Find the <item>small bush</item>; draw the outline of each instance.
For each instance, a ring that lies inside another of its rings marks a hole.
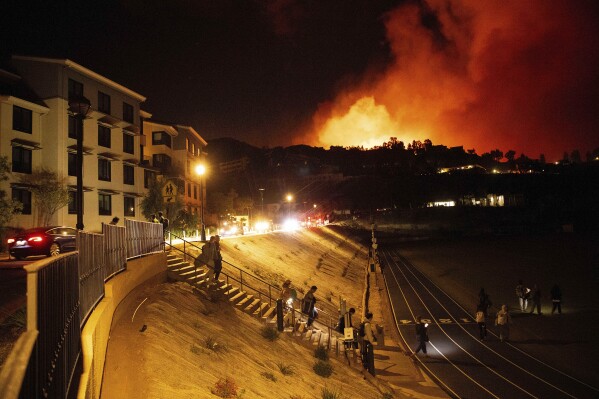
[[[293,375],[294,373],[294,366],[292,365],[286,365],[283,363],[277,363],[277,365],[280,371],[283,375]]]
[[[329,390],[326,386],[321,390],[321,398],[324,399],[341,399],[341,393],[333,390]]]
[[[194,354],[198,354],[202,353],[202,352],[201,348],[197,347],[196,345],[192,345],[190,349],[190,351]]]
[[[237,392],[238,388],[235,381],[227,377],[225,378],[220,378],[215,384],[211,391],[214,394],[222,398],[234,398],[237,396]]]
[[[261,328],[261,336],[270,341],[274,341],[278,339],[279,333],[276,329],[267,325],[266,325]]]
[[[314,364],[313,368],[314,372],[318,375],[327,378],[331,376],[333,371],[333,367],[329,362],[321,361],[323,360],[319,360]]]
[[[384,392],[381,398],[382,399],[393,399],[393,397],[394,397],[392,393],[388,392],[385,393]]]
[[[274,382],[278,381],[277,380],[276,376],[272,373],[268,372],[262,372],[261,375],[265,378],[270,380]]]
[[[314,354],[314,356],[318,359],[324,361],[328,361],[329,359],[329,354],[325,346],[320,345],[315,349]]]
[[[209,336],[208,338],[207,336],[204,342],[206,348],[215,352],[222,352],[227,350],[227,346],[223,344],[219,344],[213,337]]]

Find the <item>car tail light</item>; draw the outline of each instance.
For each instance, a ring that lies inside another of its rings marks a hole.
[[[30,242],[41,242],[43,241],[43,237],[41,236],[32,236],[28,238],[29,243]]]
[[[11,244],[15,242],[15,239],[14,238],[10,238],[7,240],[7,244]]]

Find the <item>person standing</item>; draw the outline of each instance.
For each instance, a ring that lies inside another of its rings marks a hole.
[[[526,287],[525,287],[522,281],[523,280],[519,280],[517,285],[516,288],[516,294],[519,300],[519,303],[521,311],[524,312],[527,310],[528,304],[528,298],[530,291],[531,290]]]
[[[415,328],[416,334],[418,341],[418,346],[414,352],[411,356],[415,356],[418,352],[422,351],[426,357],[428,357],[426,344],[429,340],[427,331],[428,323],[423,323],[421,317],[422,316],[416,316],[416,323]]]
[[[373,333],[372,328],[372,324],[373,314],[369,311],[365,316],[363,323],[364,327],[363,348],[362,354],[363,364],[364,368],[373,376],[375,376],[374,357],[373,343],[377,341],[377,340]]]
[[[317,317],[318,313],[315,306],[316,301],[317,301],[314,294],[317,290],[317,286],[312,286],[308,292],[307,292],[302,301],[302,312],[308,315],[307,327],[309,328]]]
[[[538,315],[542,315],[541,308],[541,293],[537,285],[538,284],[535,284],[531,292],[531,296],[532,304],[530,314],[533,314],[536,307]]]
[[[490,300],[489,296],[485,291],[482,287],[479,293],[479,304],[477,308],[477,309],[480,308],[483,312],[485,317],[489,316],[488,315],[488,310],[492,304]]]
[[[509,327],[511,322],[511,318],[506,304],[505,303],[497,313],[495,323],[497,327],[498,325],[499,331],[499,337],[501,342],[507,341],[509,338]]]
[[[550,292],[552,303],[552,313],[553,315],[557,308],[558,314],[562,314],[561,307],[562,293],[560,288],[556,283],[552,288]]]
[[[488,308],[486,307],[483,308],[480,303],[477,308],[477,310],[475,316],[476,321],[479,328],[479,334],[480,340],[484,340],[487,334],[486,327],[486,317],[485,310]]]
[[[215,235],[211,245],[211,258],[214,263],[214,285],[218,284],[219,280],[219,276],[222,270],[222,257],[220,249],[220,235]]]
[[[114,218],[113,216],[113,218],[109,224],[112,225],[117,225],[120,219],[119,218],[115,216]]]
[[[345,320],[346,316],[345,315],[341,315],[337,324],[335,328],[335,330],[343,334],[346,327],[353,327],[353,324],[352,317],[355,313],[355,308],[350,308],[347,313],[348,321],[348,325],[346,325]]]

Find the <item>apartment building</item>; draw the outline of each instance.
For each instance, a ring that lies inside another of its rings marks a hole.
[[[142,151],[141,142],[140,104],[145,101],[145,97],[68,59],[56,59],[33,57],[13,56],[11,64],[15,71],[14,76],[5,76],[5,80],[12,78],[16,86],[27,86],[36,96],[3,95],[0,99],[0,154],[8,157],[13,171],[8,181],[0,183],[3,190],[25,205],[22,214],[16,216],[10,224],[23,228],[34,227],[38,222],[38,216],[31,204],[31,194],[24,185],[18,183],[20,174],[29,174],[43,166],[68,179],[69,205],[56,212],[52,219],[51,224],[76,226],[76,137],[77,121],[69,111],[69,99],[82,96],[89,100],[91,107],[83,122],[83,215],[85,230],[100,231],[102,222],[109,222],[114,216],[143,220],[139,207],[140,199],[144,193],[144,170],[140,165]]]
[[[206,195],[205,176],[201,176],[196,173],[196,166],[205,162],[205,149],[207,143],[192,126],[174,124],[148,119],[143,119],[143,130],[145,138],[144,155],[142,166],[146,168],[146,186],[153,173],[157,174],[171,183],[175,190],[170,192],[172,200],[176,196],[180,198],[184,204],[187,212],[196,215],[200,214]]]

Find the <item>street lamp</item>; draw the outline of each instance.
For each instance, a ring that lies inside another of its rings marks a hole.
[[[201,226],[200,235],[201,241],[206,241],[205,227],[204,222],[204,206],[205,198],[204,193],[203,182],[204,176],[206,172],[206,167],[202,164],[198,164],[195,169],[196,174],[199,176],[200,190],[200,197],[201,201],[200,206],[200,220]]]
[[[264,188],[259,188],[258,190],[260,191],[261,199],[261,209],[262,217],[264,217],[264,203],[263,194],[265,190]]]
[[[293,200],[293,196],[291,194],[287,194],[286,199],[287,200],[289,205],[288,206],[288,217],[290,220],[291,216],[291,201]]]
[[[86,117],[90,109],[90,100],[82,96],[73,96],[69,98],[68,109],[75,119],[75,126],[77,143],[76,148],[76,203],[77,217],[76,228],[79,230],[83,230],[84,226],[83,221],[83,121]]]

